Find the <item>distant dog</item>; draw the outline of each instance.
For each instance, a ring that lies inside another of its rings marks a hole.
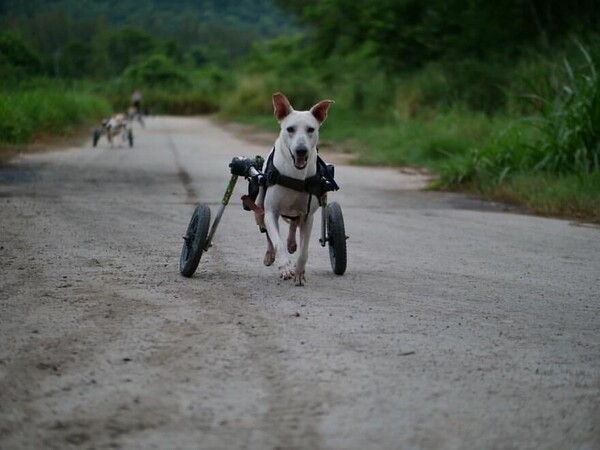
[[[102,126],[102,134],[106,134],[107,139],[112,147],[114,146],[114,139],[120,136],[123,143],[129,140],[129,145],[133,146],[133,139],[130,126],[130,122],[124,114],[118,113],[112,117],[103,121]],[[95,139],[96,143],[97,139]]]
[[[308,257],[309,240],[313,224],[313,214],[319,208],[321,178],[318,165],[317,145],[319,137],[319,128],[326,119],[332,100],[324,100],[316,104],[308,111],[295,111],[286,97],[280,93],[275,93],[273,97],[274,114],[280,125],[280,134],[266,160],[264,171],[268,187],[261,187],[255,204],[264,210],[264,215],[258,213],[255,218],[260,226],[266,228],[268,245],[263,264],[269,266],[276,262],[280,277],[287,280],[293,278],[296,286],[305,285],[305,268]],[[290,224],[287,239],[280,233],[279,224],[280,217]],[[290,256],[299,246],[299,252],[295,265],[291,263]],[[299,238],[297,243],[296,230],[299,230]]]

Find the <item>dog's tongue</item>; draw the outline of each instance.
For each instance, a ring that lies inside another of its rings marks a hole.
[[[296,168],[300,169],[304,168],[307,162],[306,157],[297,155],[296,154],[295,163]]]

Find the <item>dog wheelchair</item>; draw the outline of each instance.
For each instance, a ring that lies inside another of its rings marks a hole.
[[[133,131],[130,120],[124,119],[123,123],[119,126],[123,128],[114,136],[116,137],[120,134],[123,143],[128,142],[130,148],[133,147],[134,141]],[[110,119],[104,119],[101,124],[101,127],[95,128],[93,132],[92,141],[93,147],[97,146],[98,142],[103,135],[108,137],[108,134],[112,125]]]
[[[191,277],[195,272],[199,264],[202,254],[210,248],[217,228],[221,220],[224,211],[229,202],[237,181],[238,177],[244,177],[248,182],[249,195],[242,196],[244,209],[249,211],[257,207],[253,202],[256,198],[259,188],[267,185],[267,178],[262,171],[264,160],[260,155],[253,158],[234,157],[229,165],[231,176],[211,227],[211,211],[209,207],[201,204],[196,207],[189,223],[186,233],[183,237],[184,241],[180,256],[180,273],[185,277]],[[322,247],[328,245],[331,266],[335,275],[344,275],[347,265],[347,255],[345,227],[341,206],[336,202],[327,203],[327,193],[338,188],[334,180],[334,168],[331,164],[326,165],[320,160],[324,168],[320,178],[323,193],[320,197],[319,202],[321,209],[321,235],[319,241]]]

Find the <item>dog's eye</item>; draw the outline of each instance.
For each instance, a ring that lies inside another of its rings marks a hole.
[[[286,129],[288,133],[294,133],[295,129],[294,127],[290,126],[291,127],[287,127],[287,129]]]
[[[315,131],[315,128],[311,127],[308,127],[307,130],[308,133],[311,134]]]

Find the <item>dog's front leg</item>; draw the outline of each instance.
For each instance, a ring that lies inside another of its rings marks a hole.
[[[310,237],[312,229],[314,216],[311,214],[306,217],[306,219],[300,222],[299,231],[299,241],[300,251],[296,262],[294,274],[294,284],[297,286],[302,286],[306,283],[305,272],[305,268],[308,257],[308,252]]]
[[[299,220],[296,219],[291,221],[289,227],[289,231],[287,241],[287,249],[290,254],[294,254],[297,249],[296,234],[297,227],[298,229]]]
[[[273,211],[265,211],[265,224],[268,235],[272,243],[275,255],[275,259],[279,272],[280,278],[285,280],[290,279],[295,275],[286,248],[286,243],[282,238],[279,232],[279,214]],[[267,255],[265,255],[265,262],[267,258]]]
[[[267,231],[266,235],[267,239],[267,250],[265,254],[264,259],[263,261],[265,266],[271,266],[275,260],[275,251],[273,243]]]

